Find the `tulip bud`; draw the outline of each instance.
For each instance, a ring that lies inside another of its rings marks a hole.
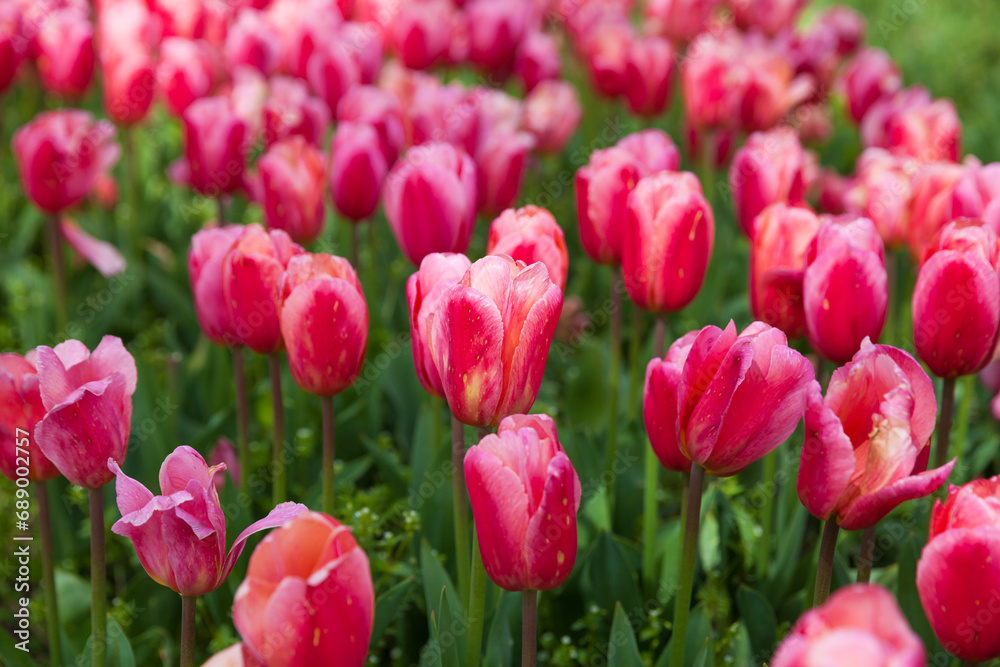
[[[856,123],[860,123],[872,105],[884,98],[894,95],[902,88],[902,79],[898,66],[884,50],[872,47],[865,47],[849,61],[840,77],[838,85],[846,98],[849,115]]]
[[[132,409],[132,395],[135,391],[137,378],[134,359],[117,337],[105,336],[92,354],[80,341],[68,340],[52,348],[40,345],[36,350],[36,363],[42,404],[47,412],[34,429],[38,448],[71,483],[91,489],[100,488],[114,477],[107,467],[109,457],[118,462],[124,461],[130,432]]]
[[[373,128],[378,134],[380,146],[385,157],[387,168],[394,164],[405,143],[402,112],[399,101],[391,94],[375,86],[364,85],[351,88],[340,101],[337,112],[337,123],[354,123],[367,125]]]
[[[476,151],[478,210],[491,216],[514,205],[518,199],[527,165],[528,155],[534,144],[534,137],[526,132],[512,131],[498,131],[489,133]]]
[[[567,82],[560,80],[545,80],[536,85],[526,97],[524,105],[524,129],[535,137],[537,151],[544,154],[556,154],[561,152],[576,130],[582,117],[582,110],[575,87]]]
[[[581,487],[577,473],[558,440],[555,423],[546,415],[516,414],[503,419],[496,434],[489,434],[469,450],[465,457],[464,470],[484,567],[493,582],[507,591],[551,590],[562,584],[571,572],[576,559],[577,537],[576,514],[580,505]]]
[[[325,221],[324,193],[325,177],[325,155],[299,135],[279,141],[270,147],[258,162],[265,222],[269,228],[285,230],[296,243],[309,243],[320,237]]]
[[[237,191],[242,187],[246,156],[247,123],[237,115],[233,102],[224,97],[215,96],[200,99],[190,105],[183,115],[185,142],[185,157],[171,165],[172,178],[189,185],[204,196],[217,197]]]
[[[24,476],[32,482],[43,482],[58,476],[60,470],[37,448],[36,425],[45,417],[46,411],[41,399],[39,380],[34,364],[28,358],[34,358],[33,352],[25,357],[12,353],[0,354],[0,472],[13,481]]]
[[[669,42],[664,37],[642,37],[631,45],[629,52],[624,75],[624,91],[629,107],[633,113],[645,116],[654,116],[663,112],[669,104],[674,63],[674,51]]]
[[[516,210],[507,209],[491,223],[487,245],[487,255],[507,255],[528,265],[538,262],[545,264],[551,280],[561,289],[565,289],[569,258],[563,231],[550,212],[543,208],[531,205]]]
[[[427,0],[403,4],[388,28],[388,43],[407,68],[419,70],[427,69],[447,54],[453,31],[451,16],[454,7],[446,0]]]
[[[543,81],[559,79],[562,70],[561,59],[558,45],[554,37],[541,31],[533,31],[526,36],[517,52],[515,63],[515,72],[523,83],[526,91],[530,93]]]
[[[498,81],[504,81],[514,69],[515,56],[526,34],[528,26],[528,16],[532,4],[530,0],[470,0],[463,8],[468,29],[469,50],[468,55],[469,62],[489,73]]]
[[[471,158],[447,143],[433,142],[411,148],[389,173],[383,188],[383,202],[386,215],[398,243],[404,254],[413,264],[418,265],[424,256],[433,252],[464,252],[468,245],[475,222],[475,207],[477,195],[475,166]]]
[[[305,83],[300,80],[282,76],[271,77],[269,93],[263,107],[263,114],[266,140],[269,146],[278,141],[296,135],[302,136],[314,146],[320,147],[325,137],[325,133],[331,117],[330,111],[322,100],[311,95]]]
[[[156,78],[160,94],[170,112],[179,117],[194,101],[208,95],[212,88],[215,76],[215,55],[208,43],[202,40],[190,40],[178,37],[168,37],[162,41],[159,47],[159,61]]]
[[[93,43],[94,29],[86,10],[76,6],[57,7],[40,19],[36,41],[38,52],[36,60],[42,83],[46,90],[55,94],[73,98],[83,97],[93,77],[95,55]]]
[[[977,220],[961,218],[948,223],[925,249],[912,298],[914,344],[918,355],[936,376],[952,378],[977,372],[987,364],[992,356],[1000,325],[1000,279],[997,272],[1000,267],[1000,242],[994,232]]]
[[[786,127],[781,127],[765,132],[755,132],[749,136],[744,146],[737,150],[729,170],[729,183],[737,218],[743,231],[752,238],[754,219],[768,206],[775,203],[798,204],[803,202],[810,184],[808,172],[807,156],[794,130]]]
[[[712,12],[721,0],[650,0],[645,7],[645,26],[651,34],[663,35],[674,42],[683,43],[689,42],[706,29]]]
[[[931,515],[928,541],[917,564],[916,583],[922,605],[935,635],[948,652],[969,663],[987,662],[1000,657],[1000,617],[993,611],[1000,602],[1000,569],[994,555],[1000,550],[1000,477],[977,479],[961,487],[951,486],[944,503],[939,499],[935,502]]]
[[[995,232],[1000,233],[1000,163],[992,163],[966,169],[953,188],[948,218],[967,217],[980,219]]]
[[[231,72],[242,66],[252,67],[265,76],[272,74],[279,64],[279,40],[278,33],[266,19],[262,12],[249,8],[244,8],[239,11],[234,22],[230,25],[226,36],[224,52],[227,69]]]
[[[354,270],[346,259],[325,254],[302,254],[292,258],[282,279],[281,332],[288,354],[289,365],[296,382],[308,392],[322,396],[332,396],[346,390],[357,377],[364,361],[368,332],[368,311],[361,285]]]
[[[332,138],[329,183],[333,201],[339,212],[354,222],[369,218],[377,209],[382,188],[388,169],[378,133],[375,129],[363,123],[340,122]]]
[[[222,269],[223,261],[230,249],[243,233],[243,225],[232,224],[222,227],[212,227],[203,229],[193,235],[188,260],[188,269],[198,322],[205,336],[218,345],[231,345],[236,343],[236,335],[229,317],[227,305],[223,292]]]
[[[243,640],[245,665],[266,665],[270,667],[305,667],[334,661],[338,667],[361,667],[365,665],[374,620],[375,598],[368,558],[347,527],[328,515],[312,511],[302,513],[265,537],[251,555],[246,577],[237,591],[233,605],[233,621]]]
[[[623,249],[623,275],[627,292],[637,306],[656,312],[676,312],[689,304],[700,290],[711,256],[715,232],[713,212],[702,194],[699,179],[689,172],[665,171],[642,179],[628,197]]]

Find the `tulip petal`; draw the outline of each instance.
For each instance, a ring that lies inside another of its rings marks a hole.
[[[551,344],[558,322],[563,300],[562,291],[545,277],[546,292],[532,304],[519,329],[516,324],[519,312],[512,313],[511,322],[513,330],[507,331],[506,344],[516,341],[516,347],[507,365],[505,355],[505,387],[500,409],[494,420],[503,415],[528,412],[536,398],[542,379]],[[514,308],[523,311],[520,291],[515,284]],[[544,265],[538,263],[529,267],[528,272],[537,265],[547,277]]]
[[[927,496],[940,487],[947,480],[956,462],[956,458],[945,465],[938,468],[904,478],[869,495],[861,495],[840,511],[840,527],[846,530],[860,530],[874,525],[883,518],[893,509],[905,501]]]
[[[120,338],[113,336],[104,336],[98,346],[90,356],[90,366],[93,379],[98,379],[111,376],[114,372],[121,373],[125,381],[125,391],[130,396],[134,394],[137,384],[137,373],[135,361],[131,354],[125,348]]]
[[[690,472],[692,463],[679,446],[677,429],[678,417],[678,386],[681,381],[682,372],[680,367],[658,359],[652,359],[647,365],[643,405],[643,414],[646,431],[653,449],[661,463],[669,470],[679,472]]]
[[[289,502],[284,502],[272,509],[267,516],[255,522],[245,529],[236,539],[231,547],[220,572],[220,583],[226,579],[240,556],[247,540],[251,535],[264,530],[280,526],[294,518],[303,512],[308,511],[307,507],[299,503]]]
[[[125,259],[114,245],[91,236],[74,221],[64,217],[60,222],[60,229],[63,236],[74,250],[85,260],[100,272],[103,277],[107,278],[122,273],[126,267]]]
[[[525,558],[529,576],[529,590],[549,590],[562,584],[574,567],[577,548],[577,530],[576,513],[579,507],[581,489],[578,477],[568,457],[562,451],[550,460],[546,471],[544,495],[541,502],[528,523],[524,543]]]
[[[346,665],[363,665],[366,660],[374,615],[374,592],[368,558],[361,548],[353,548],[339,558],[330,560],[322,569],[316,571],[308,580],[314,611],[314,627],[319,630],[308,643],[311,659],[307,664],[319,664],[326,656],[335,656]]]
[[[78,387],[70,378],[64,363],[55,349],[45,346],[37,346],[36,351],[36,365],[39,377],[39,388],[43,404],[46,410],[51,410],[60,403]],[[66,341],[66,343],[78,343],[83,349],[84,354],[81,360],[86,360],[90,352],[78,341]]]
[[[146,506],[155,497],[144,485],[128,476],[122,471],[119,465],[113,458],[108,458],[107,463],[108,467],[114,474],[116,478],[116,501],[118,509],[123,517]]]
[[[199,596],[213,591],[224,581],[224,577],[220,577],[221,553],[224,548],[225,532],[219,532],[209,518],[211,501],[206,490],[193,481],[188,490],[191,499],[176,505],[172,511],[163,512],[161,517],[163,546],[166,550],[171,572],[175,580],[175,590],[184,596]]]
[[[684,439],[682,446],[692,461],[704,465],[710,458],[721,433],[736,391],[745,378],[753,361],[752,339],[737,339],[728,350],[694,407],[686,424],[682,424]]]
[[[833,411],[824,405],[819,383],[813,380],[807,393],[805,417],[805,438],[800,458],[797,489],[800,500],[810,513],[824,521],[835,511],[840,500],[849,485],[855,469],[854,451],[850,440],[844,433],[841,421]]]

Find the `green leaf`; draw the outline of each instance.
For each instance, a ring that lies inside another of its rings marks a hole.
[[[690,613],[686,639],[685,658],[685,667],[694,667],[696,661],[705,649],[706,643],[711,641],[713,633],[710,615],[704,603],[700,603],[692,609]],[[714,659],[710,662],[702,663],[706,665],[714,665]],[[709,649],[710,661],[713,654]]]
[[[761,655],[773,648],[776,641],[777,623],[776,616],[771,604],[764,595],[754,589],[743,585],[737,590],[736,601],[740,615],[746,627],[754,654]]]
[[[451,579],[438,560],[428,542],[424,540],[421,546],[421,570],[430,626],[431,635],[438,641],[443,666],[447,667],[454,665],[458,666],[458,655],[464,654],[464,640],[466,628],[464,622],[460,600]]]
[[[616,537],[607,532],[600,532],[587,562],[587,569],[592,599],[603,609],[612,609],[616,602],[620,602],[628,609],[639,609],[641,605],[636,573],[639,568],[639,557],[635,553],[630,561],[623,545]]]
[[[613,622],[608,646],[607,663],[608,667],[642,667],[643,665],[632,626],[620,603],[616,603]]]
[[[696,654],[692,663],[691,662],[691,667],[714,667],[714,652],[711,639],[705,639],[704,644]],[[685,658],[685,662],[689,661],[687,652]]]
[[[714,570],[718,567],[721,557],[721,544],[719,523],[713,510],[710,510],[702,516],[698,540],[698,548],[701,566],[705,572]]]
[[[512,667],[516,664],[514,655],[515,639],[511,620],[515,612],[519,617],[521,602],[521,594],[500,590],[499,599],[486,638],[486,648],[483,664],[492,667]]]
[[[112,667],[135,667],[135,659],[130,642],[126,634],[119,624],[114,618],[109,616],[107,623],[107,644],[108,664]]]
[[[6,667],[35,667],[38,663],[31,653],[15,648],[15,646],[19,640],[11,636],[5,627],[0,633],[0,653],[3,657],[3,664]]]
[[[403,602],[415,582],[413,578],[409,578],[400,582],[378,597],[376,601],[375,615],[370,645],[376,644],[389,625],[397,616]]]

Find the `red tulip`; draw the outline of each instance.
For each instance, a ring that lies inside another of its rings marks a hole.
[[[651,36],[638,39],[630,46],[624,76],[624,92],[631,112],[645,116],[654,116],[663,112],[669,104],[675,55],[669,41],[662,37]]]
[[[534,145],[534,137],[526,132],[514,131],[498,131],[489,133],[476,150],[478,210],[489,215],[493,215],[514,205],[518,199],[527,165],[528,155]]]
[[[269,94],[263,106],[263,113],[266,139],[269,146],[278,141],[296,135],[304,137],[307,141],[318,148],[322,145],[331,117],[330,111],[323,101],[311,95],[307,86],[303,81],[289,77],[277,76],[271,78],[269,84]]]
[[[23,30],[22,23],[22,10],[18,3],[4,3],[0,8],[0,95],[8,88],[15,78],[19,67],[26,54],[27,46],[20,38]]]
[[[403,3],[388,29],[388,43],[407,68],[420,70],[428,68],[446,56],[452,37],[453,26],[451,18],[454,6],[446,0],[421,0],[414,2]]]
[[[160,468],[159,481],[162,495],[154,496],[144,485],[124,474],[115,459],[107,459],[106,465],[116,478],[117,505],[122,516],[112,527],[112,532],[131,540],[144,570],[155,581],[185,596],[198,596],[214,591],[225,582],[242,552],[247,539],[257,532],[282,525],[307,509],[304,505],[289,502],[278,505],[264,518],[252,524],[238,536],[227,554],[225,519],[213,478],[216,473],[225,470],[225,463],[209,468],[198,452],[187,446],[180,446],[167,456]]]
[[[689,172],[666,171],[643,178],[628,197],[624,234],[622,267],[626,290],[633,301],[639,307],[656,312],[676,312],[689,304],[700,290],[711,256],[715,232],[713,212],[702,193],[699,179]]]
[[[159,61],[156,78],[160,94],[171,113],[179,117],[194,101],[208,95],[212,88],[215,76],[215,55],[208,43],[202,40],[191,40],[179,37],[168,37],[162,41],[159,47]]]
[[[467,25],[469,49],[468,56],[469,62],[486,71],[498,81],[504,81],[514,69],[516,54],[527,32],[532,0],[470,0],[463,7]]]
[[[543,208],[531,205],[516,210],[508,208],[491,223],[487,246],[487,255],[507,255],[528,265],[538,262],[545,264],[550,278],[560,289],[565,290],[569,259],[563,231],[550,212]]]
[[[994,232],[977,220],[961,218],[948,223],[925,249],[912,298],[913,330],[915,348],[918,355],[936,376],[951,378],[978,372],[990,361],[1000,328],[1000,242]]]
[[[903,90],[892,96],[884,97],[870,107],[861,124],[862,143],[867,147],[875,146],[885,148],[896,154],[910,157],[926,162],[945,160],[956,162],[961,154],[961,125],[953,103],[946,99],[933,100],[927,90],[918,86]]]
[[[902,79],[898,66],[884,50],[872,47],[866,47],[855,55],[846,65],[838,84],[846,98],[849,115],[856,123],[860,123],[872,105],[882,99],[895,95],[902,87]]]
[[[848,530],[858,530],[873,526],[903,501],[927,496],[940,486],[950,474],[955,460],[935,470],[926,471],[931,433],[934,429],[937,406],[932,382],[916,360],[903,350],[884,345],[874,345],[866,338],[850,363],[833,371],[825,399],[818,383],[811,383],[805,414],[805,442],[802,449],[797,489],[800,500],[813,515],[823,520],[835,516],[841,527]]]
[[[841,219],[826,219],[808,248],[803,285],[803,300],[807,337],[812,348],[835,363],[844,363],[854,357],[864,339],[871,338],[877,340],[885,323],[888,299],[888,280],[884,256],[884,247],[870,219],[845,216]]]
[[[917,587],[924,610],[937,638],[948,652],[970,663],[987,662],[1000,656],[1000,571],[995,556],[1000,548],[1000,477],[977,479],[961,487],[950,486],[945,503],[937,499],[932,510],[928,540],[917,566]]]
[[[736,24],[743,30],[758,29],[769,35],[774,35],[785,29],[793,27],[798,14],[807,4],[808,0],[756,0],[752,2],[738,0],[731,3]]]
[[[233,325],[229,318],[228,308],[223,293],[223,261],[230,249],[243,233],[243,225],[231,224],[223,227],[212,227],[203,229],[192,236],[188,262],[189,277],[194,299],[196,314],[203,333],[213,342],[220,345],[235,345],[237,340]]]
[[[463,252],[467,247],[475,224],[476,186],[476,171],[472,159],[449,144],[433,142],[410,149],[389,173],[383,188],[383,201],[386,215],[397,241],[406,257],[416,266],[428,254],[434,252]]]
[[[265,223],[269,228],[285,230],[296,243],[309,243],[317,239],[322,232],[325,221],[324,190],[325,180],[325,155],[301,136],[293,136],[274,143],[258,161]]]
[[[674,342],[663,359],[655,358],[647,365],[644,404],[647,432],[659,459],[671,470],[684,470],[681,456],[703,466],[709,474],[721,477],[735,475],[776,448],[793,433],[804,411],[806,393],[814,377],[811,363],[798,352],[788,346],[783,332],[757,321],[738,334],[732,321],[725,330],[710,326],[686,334]]]
[[[910,221],[913,193],[913,177],[919,166],[913,159],[893,155],[882,148],[868,148],[863,151],[857,162],[855,180],[845,193],[844,202],[848,210],[871,219],[886,245],[895,249],[909,242],[912,230]]]
[[[688,43],[708,27],[711,14],[721,0],[652,0],[645,5],[645,27],[653,34],[662,35],[677,43]]]
[[[505,256],[493,255],[475,262],[456,285],[450,287],[438,307],[432,334],[431,349],[452,414],[462,423],[478,426],[496,425],[504,417],[529,410],[537,395],[562,303],[562,291],[549,280],[546,266],[539,262],[528,267]]]
[[[954,188],[967,169],[966,165],[945,161],[939,161],[920,165],[912,179],[913,198],[910,203],[910,228],[908,238],[909,245],[914,257],[920,257],[924,247],[945,224],[952,219],[950,210]]]
[[[745,145],[736,152],[729,170],[729,183],[737,218],[743,231],[752,239],[754,219],[768,206],[775,203],[796,204],[803,202],[810,184],[807,155],[793,129],[781,127],[765,132],[757,132],[750,135]]]
[[[257,223],[245,227],[222,261],[222,288],[228,316],[236,343],[247,347],[260,354],[271,354],[284,347],[280,328],[281,278],[291,258],[305,251],[293,242],[287,233],[279,229],[266,231]]]
[[[277,32],[267,20],[262,12],[249,8],[244,8],[239,11],[234,22],[230,25],[226,36],[224,52],[227,69],[231,72],[242,66],[252,67],[265,76],[272,74],[279,65],[279,37]]]
[[[339,212],[354,222],[369,218],[378,207],[382,187],[388,168],[378,132],[374,128],[362,123],[340,122],[333,137],[331,148],[331,163],[329,181],[333,201]]]
[[[807,611],[797,622],[774,655],[772,667],[810,667],[827,663],[835,656],[836,664],[851,664],[861,666],[925,667],[927,663],[923,644],[917,635],[912,631],[892,594],[879,585],[853,584],[835,592],[822,606]]]
[[[956,183],[952,191],[951,201],[947,218],[968,217],[980,219],[995,232],[1000,233],[1000,163],[991,163],[986,165],[972,167],[966,170]]]
[[[337,112],[337,123],[357,123],[372,127],[378,134],[380,146],[385,157],[387,169],[396,161],[405,143],[405,135],[403,127],[403,116],[399,101],[390,93],[374,86],[364,85],[351,88],[340,101]]]
[[[514,68],[517,75],[523,83],[525,90],[529,92],[533,90],[543,81],[559,79],[562,69],[559,47],[554,37],[541,31],[532,31],[525,37],[517,51]]]
[[[99,54],[102,68],[104,107],[108,116],[117,123],[126,125],[138,123],[146,116],[153,100],[156,85],[154,63],[152,58],[153,36],[152,18],[145,3],[138,0],[119,0],[112,5],[101,10],[99,14]]]
[[[354,270],[346,259],[325,254],[303,254],[291,258],[281,282],[282,301],[280,318],[281,332],[287,349],[289,365],[296,382],[308,392],[322,396],[331,396],[346,390],[357,377],[364,361],[368,332],[368,311],[361,285]]]
[[[68,340],[52,348],[40,345],[36,350],[36,363],[42,404],[47,412],[36,427],[35,434],[39,449],[71,483],[91,489],[100,488],[114,477],[107,467],[109,457],[118,462],[124,461],[130,432],[132,409],[132,395],[136,388],[137,374],[134,360],[117,337],[105,336],[92,354],[80,341]]]
[[[40,482],[55,478],[59,475],[59,470],[41,451],[35,436],[36,426],[45,416],[46,410],[42,402],[38,375],[32,361],[34,354],[30,353],[25,357],[12,353],[0,354],[0,472],[13,481],[23,476],[33,482]]]
[[[576,130],[582,117],[582,110],[575,87],[567,82],[560,80],[545,80],[536,85],[526,97],[524,105],[524,129],[535,137],[537,151],[544,154],[556,154],[561,152]]]
[[[820,219],[810,209],[778,203],[768,207],[755,219],[750,254],[749,288],[751,308],[754,317],[780,329],[791,339],[805,336],[805,314],[803,308],[803,283],[807,251],[820,226]]]
[[[361,667],[365,665],[374,619],[374,591],[368,559],[348,528],[330,516],[316,512],[304,512],[264,538],[251,555],[246,577],[237,591],[233,605],[233,621],[242,638],[246,665],[256,664],[271,667],[305,667],[334,661],[341,667]]]
[[[306,77],[314,93],[326,103],[331,115],[336,115],[338,104],[349,90],[361,82],[361,72],[357,61],[352,58],[346,48],[336,40],[319,43],[308,61]]]
[[[16,131],[11,142],[23,189],[37,207],[48,213],[59,213],[75,205],[90,193],[99,175],[112,167],[118,159],[121,150],[115,140],[115,127],[107,121],[96,121],[88,112],[77,110],[59,110],[39,113],[33,120]]]
[[[469,450],[465,457],[464,470],[485,570],[495,584],[508,591],[551,590],[562,584],[571,572],[576,559],[577,539],[576,515],[581,501],[581,487],[577,473],[559,442],[555,424],[549,416],[516,414],[503,419],[496,434],[489,434]]]
[[[74,98],[83,96],[92,81],[95,61],[94,43],[94,29],[86,10],[77,5],[69,5],[62,7],[57,7],[40,19],[41,23],[35,25],[38,31],[35,43],[38,51],[36,61],[43,86],[49,91],[58,95]]]
[[[188,184],[202,195],[216,197],[237,191],[242,187],[245,168],[248,128],[246,122],[238,116],[233,103],[225,97],[215,96],[202,98],[191,104],[183,114],[185,145],[185,157],[171,165],[171,177],[176,181]]]

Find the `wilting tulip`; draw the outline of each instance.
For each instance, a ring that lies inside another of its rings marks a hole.
[[[324,192],[325,178],[325,155],[301,136],[293,136],[274,143],[258,161],[264,218],[268,228],[285,230],[296,243],[311,243],[321,234],[325,220]]]
[[[539,262],[528,267],[505,256],[487,256],[473,264],[457,284],[450,287],[442,298],[433,327],[431,349],[452,414],[461,423],[477,426],[497,425],[503,417],[529,410],[538,392],[562,303],[562,290],[549,280],[546,266]]]
[[[0,471],[11,480],[26,476],[31,482],[42,482],[59,476],[59,469],[37,448],[36,426],[47,414],[40,395],[39,379],[34,364],[28,359],[34,356],[31,352],[27,358],[13,353],[0,354]]]
[[[225,518],[213,480],[215,474],[226,468],[224,464],[210,468],[198,452],[187,446],[180,446],[167,456],[160,468],[159,481],[162,495],[155,496],[143,485],[125,474],[115,459],[108,458],[105,463],[110,475],[116,477],[117,504],[122,516],[112,527],[112,532],[132,540],[141,565],[153,580],[186,597],[196,597],[216,590],[228,577],[250,536],[265,529],[280,526],[308,508],[296,503],[284,503],[276,507],[264,518],[252,524],[238,536],[227,554]]]
[[[807,611],[797,622],[774,655],[772,667],[808,667],[821,664],[835,656],[838,664],[877,665],[891,665],[895,667],[923,667],[927,664],[924,648],[918,636],[912,631],[892,594],[879,585],[853,584],[836,592],[821,606]]]
[[[977,479],[961,487],[951,486],[943,504],[939,498],[935,503],[931,516],[928,541],[917,564],[916,584],[924,610],[937,638],[948,652],[970,663],[985,662],[1000,657],[1000,566],[995,557],[1000,549],[1000,477]]]
[[[710,206],[704,197],[697,177],[689,172],[666,171],[643,178],[628,197],[624,232],[622,269],[626,290],[636,306],[656,312],[676,312],[689,304],[700,290],[711,256],[715,234],[714,217]]]
[[[205,336],[218,345],[235,345],[237,339],[230,319],[226,302],[223,292],[222,269],[223,261],[231,247],[240,237],[244,229],[243,225],[231,224],[221,227],[212,227],[200,230],[192,236],[188,260],[188,270],[198,322]]]
[[[37,47],[37,64],[42,83],[46,90],[56,94],[74,98],[81,97],[86,91],[93,77],[95,58],[94,45],[94,29],[86,10],[74,5],[55,8],[41,19],[35,43]]]
[[[233,621],[242,638],[246,665],[267,665],[271,667],[304,667],[334,661],[338,667],[361,667],[365,664],[374,620],[374,591],[368,559],[347,527],[328,515],[310,511],[301,514],[264,538],[251,555],[246,577],[237,591],[233,605]]]
[[[493,215],[514,205],[518,199],[527,165],[528,155],[535,143],[534,137],[526,132],[514,131],[497,131],[488,133],[485,139],[478,147],[476,153],[478,210],[489,215]]]
[[[280,317],[281,331],[287,351],[289,364],[296,382],[308,392],[322,396],[332,396],[345,390],[354,382],[364,361],[368,332],[368,312],[361,285],[354,270],[346,259],[325,254],[302,254],[291,258],[281,282],[282,303]]]
[[[497,434],[489,434],[469,450],[465,457],[464,470],[485,570],[495,584],[508,591],[551,590],[561,585],[573,569],[577,548],[576,514],[580,505],[581,487],[577,473],[559,442],[555,424],[549,416],[516,414],[501,420]]]
[[[854,56],[845,67],[838,84],[847,100],[847,108],[851,117],[856,123],[860,123],[871,106],[881,99],[896,94],[902,87],[902,79],[898,66],[885,51],[872,47],[866,47]]]
[[[872,105],[862,121],[861,130],[862,143],[867,147],[876,146],[885,148],[895,154],[911,157],[924,162],[944,160],[956,162],[961,154],[961,125],[953,103],[946,99],[933,100],[927,90],[917,85],[890,96],[884,97]]]
[[[782,30],[793,26],[798,14],[806,5],[808,0],[757,0],[753,2],[745,2],[741,0],[731,3],[736,24],[743,30],[758,29],[769,35],[774,35]]]
[[[302,253],[303,249],[295,244],[287,233],[279,229],[265,231],[258,223],[244,226],[241,236],[233,243],[222,261],[222,288],[228,316],[236,343],[246,346],[260,354],[272,354],[283,347],[280,325],[281,286],[280,279],[292,257]]]
[[[750,254],[749,285],[751,308],[754,317],[780,329],[790,338],[799,338],[805,335],[805,318],[802,293],[807,251],[820,226],[820,219],[810,209],[778,203],[768,207],[755,218]]]
[[[487,245],[487,255],[507,255],[528,265],[538,262],[545,264],[551,280],[562,289],[565,289],[569,258],[563,231],[550,212],[543,208],[531,205],[516,210],[507,209],[491,223]]]
[[[855,356],[863,340],[870,338],[877,340],[885,323],[888,301],[888,280],[884,256],[884,247],[870,219],[844,217],[825,219],[806,254],[806,268],[803,281],[803,301],[807,337],[812,348],[835,363],[845,363]]]
[[[168,37],[162,41],[159,47],[159,61],[156,79],[160,94],[170,112],[179,117],[194,101],[208,95],[212,88],[215,76],[215,55],[208,43],[201,40],[191,40],[179,37]]]
[[[852,212],[871,218],[886,246],[896,249],[909,242],[911,234],[911,207],[913,196],[913,177],[919,166],[912,159],[893,155],[883,148],[867,148],[858,158],[855,170],[856,177],[844,195],[844,206]]]
[[[452,4],[446,0],[422,0],[403,4],[388,28],[388,43],[407,68],[421,70],[430,67],[446,55],[452,38],[453,24],[450,16],[454,10]]]
[[[977,220],[961,218],[947,224],[926,248],[914,289],[912,301],[914,346],[918,355],[936,376],[951,378],[978,372],[991,360],[1000,325],[1000,244],[995,233]]]
[[[474,227],[477,195],[475,165],[470,157],[447,143],[433,142],[411,148],[389,173],[383,188],[383,200],[386,216],[403,253],[413,264],[418,265],[426,254],[434,252],[464,252],[468,245]]]
[[[68,340],[52,348],[40,345],[36,350],[36,363],[42,404],[47,412],[36,427],[35,434],[39,449],[71,483],[90,489],[98,489],[114,477],[107,467],[109,457],[118,462],[124,461],[131,426],[132,396],[136,388],[137,376],[134,360],[117,337],[105,336],[92,354],[80,341]]]
[[[387,168],[394,164],[405,143],[402,111],[399,102],[394,95],[374,86],[365,85],[352,87],[341,100],[337,112],[337,120],[340,124],[347,122],[367,125],[375,129],[378,134],[381,148],[385,157]]]
[[[937,161],[920,165],[914,175],[911,184],[913,195],[910,204],[910,227],[908,235],[910,250],[915,258],[920,257],[925,246],[944,225],[952,219],[950,211],[954,189],[968,167],[964,165],[948,161]]]
[[[262,12],[249,8],[244,8],[239,11],[234,22],[229,26],[226,38],[224,52],[227,69],[231,71],[243,66],[253,67],[266,77],[275,71],[279,63],[279,37],[277,32],[265,18]]]
[[[775,203],[796,204],[803,202],[810,184],[808,172],[808,159],[795,131],[787,127],[782,127],[766,132],[757,132],[750,135],[745,145],[736,152],[729,170],[729,183],[737,218],[743,231],[752,239],[754,219],[768,206]]]
[[[543,81],[559,79],[562,69],[559,48],[555,38],[548,34],[540,31],[532,31],[525,37],[517,51],[515,63],[515,73],[523,82],[525,90],[529,92],[533,90]]]
[[[811,383],[805,414],[805,442],[802,449],[797,489],[800,500],[813,515],[824,520],[835,517],[841,528],[857,530],[873,526],[901,502],[929,495],[945,481],[955,462],[926,472],[930,437],[934,429],[937,406],[932,382],[916,360],[904,351],[887,345],[874,345],[866,339],[848,364],[833,371],[825,399],[818,383]]]
[[[536,85],[527,96],[524,105],[524,129],[534,135],[536,142],[536,151],[545,154],[555,154],[561,152],[576,130],[582,117],[582,110],[575,87],[567,82],[560,80],[545,80]]]
[[[333,201],[339,212],[352,221],[360,221],[372,215],[378,206],[382,187],[388,168],[378,132],[364,123],[340,122],[332,139],[329,183]]]
[[[721,477],[735,475],[773,450],[791,435],[803,414],[807,392],[814,379],[813,367],[803,355],[788,346],[784,332],[760,322],[753,323],[738,335],[731,321],[724,331],[712,325],[686,334],[674,342],[663,359],[655,358],[647,365],[644,407],[650,439],[659,458],[671,470],[684,470],[683,457],[704,467],[708,474]]]
[[[624,94],[633,113],[646,116],[654,116],[662,113],[669,103],[674,65],[674,50],[667,39],[655,36],[647,36],[639,39],[632,44],[629,51],[624,76]]]
[[[326,129],[330,122],[331,114],[325,103],[317,97],[311,96],[305,83],[300,80],[282,76],[271,77],[269,88],[269,94],[264,104],[263,110],[265,137],[269,145],[288,137],[298,135],[303,137],[316,147],[320,147],[325,137]]]
[[[675,42],[685,43],[690,41],[707,28],[710,16],[720,0],[652,0],[645,5],[645,16],[646,26],[651,33],[662,35]]]
[[[463,6],[468,32],[468,58],[469,62],[488,72],[500,81],[506,79],[514,69],[515,56],[527,32],[531,0],[471,0]]]
[[[308,62],[306,77],[314,93],[327,104],[331,115],[336,115],[339,102],[350,89],[361,83],[361,72],[357,61],[352,58],[344,44],[334,40],[318,44]]]
[[[234,192],[242,187],[246,158],[246,148],[244,144],[248,131],[246,122],[238,116],[232,102],[224,96],[204,97],[191,104],[183,114],[185,157],[171,165],[171,177],[176,181],[188,184],[202,195],[216,197]]]
[[[107,121],[95,121],[89,112],[77,110],[59,110],[40,113],[33,120],[15,131],[12,141],[12,147],[24,191],[36,206],[48,213],[59,213],[75,205],[90,193],[99,175],[112,167],[118,159],[121,150],[115,140],[115,127]]]

